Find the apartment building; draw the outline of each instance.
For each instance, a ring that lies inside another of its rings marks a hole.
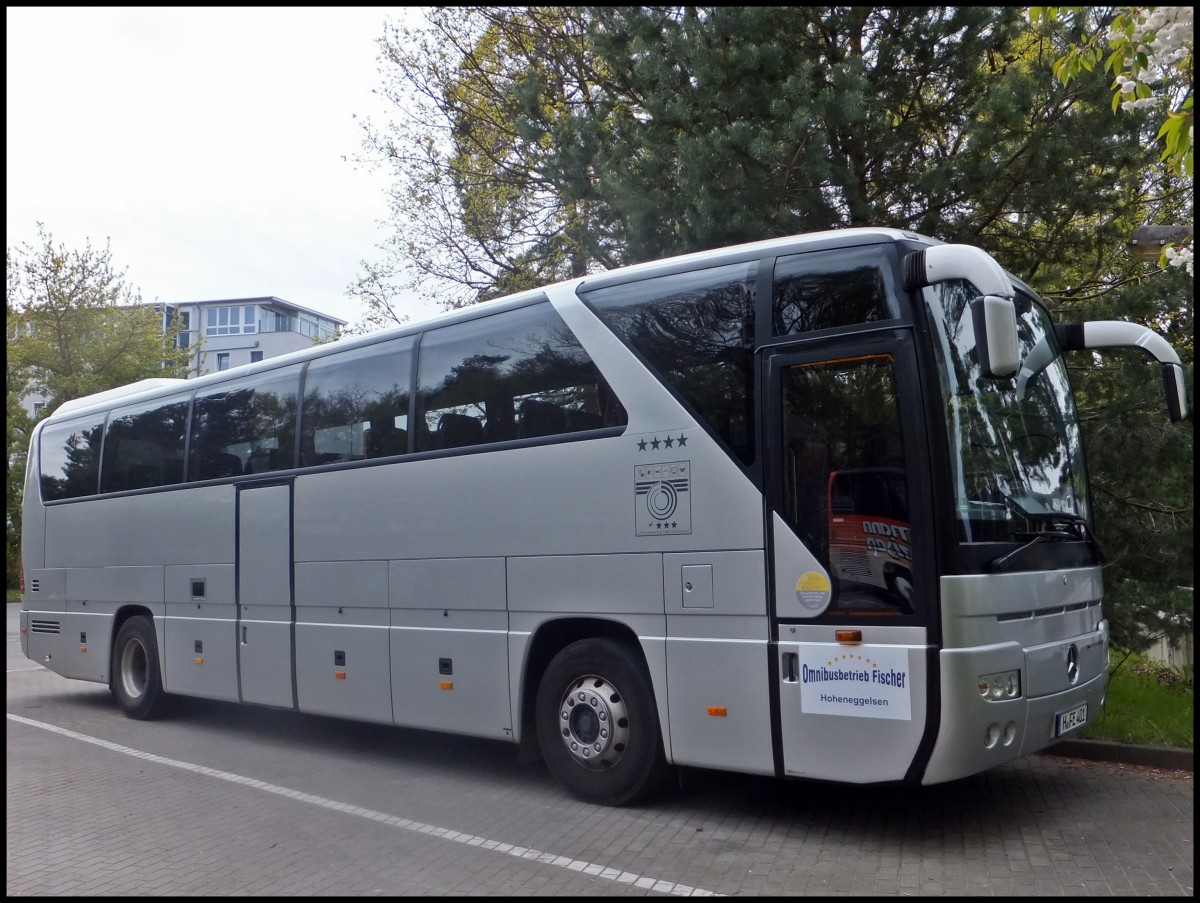
[[[312,346],[314,340],[332,338],[347,321],[272,296],[262,297],[151,304],[162,311],[164,333],[172,322],[181,322],[183,328],[177,341],[181,347],[195,349],[188,377],[198,376],[266,359]],[[24,399],[26,411],[36,418],[42,414],[46,399],[35,393]]]
[[[198,376],[266,359],[310,346],[314,340],[331,338],[347,321],[273,297],[225,299],[163,304],[164,331],[173,319],[182,320],[183,330],[178,341],[182,347],[198,347],[189,375]]]

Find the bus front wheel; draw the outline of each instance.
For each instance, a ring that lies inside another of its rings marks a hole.
[[[642,660],[627,645],[602,637],[573,642],[552,659],[539,684],[536,707],[538,740],[542,755],[553,775],[578,799],[607,805],[624,805],[644,799],[663,789],[670,772],[663,750],[650,679]]]
[[[155,631],[151,618],[138,615],[125,621],[118,632],[112,659],[112,692],[118,704],[127,716],[139,720],[153,719],[163,712],[166,696],[162,684]]]

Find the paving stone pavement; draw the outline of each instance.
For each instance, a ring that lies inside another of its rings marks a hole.
[[[501,744],[272,712],[253,720],[231,705],[197,704],[165,738],[153,726],[123,721],[104,700],[73,697],[56,706],[43,704],[8,722],[6,884],[8,896],[143,895],[683,895],[1193,895],[1193,800],[1190,774],[1039,755],[969,779],[934,788],[847,788],[689,770],[678,793],[647,807],[615,809],[580,804],[564,796],[539,765],[520,765]],[[39,727],[65,721],[73,736]],[[79,737],[112,738],[100,747]]]

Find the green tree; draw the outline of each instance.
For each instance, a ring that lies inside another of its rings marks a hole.
[[[1128,649],[1141,649],[1159,636],[1178,637],[1195,629],[1192,599],[1194,536],[1193,435],[1190,423],[1166,424],[1159,415],[1159,400],[1144,358],[1131,351],[1074,373],[1082,406],[1097,517],[1114,563],[1109,570],[1109,611],[1115,641]],[[1035,30],[1052,40],[1052,72],[1067,87],[1107,72],[1112,111],[1139,121],[1141,144],[1162,150],[1143,158],[1138,194],[1151,202],[1131,206],[1139,219],[1121,218],[1130,232],[1141,223],[1191,223],[1194,215],[1192,144],[1193,114],[1193,10],[1189,7],[1033,7],[1029,14]],[[1128,319],[1151,324],[1170,339],[1185,363],[1189,385],[1194,384],[1194,351],[1192,242],[1168,244],[1159,260],[1160,273],[1121,256],[1092,269],[1093,276],[1058,279],[1059,301],[1066,308],[1092,319]]]
[[[1112,74],[1112,110],[1165,110],[1165,116],[1156,116],[1153,140],[1162,142],[1161,163],[1172,173],[1193,176],[1194,89],[1194,11],[1193,7],[1116,7],[1106,27],[1093,8],[1071,7],[1030,7],[1031,22],[1070,21],[1078,39],[1071,42],[1053,66],[1056,75],[1065,85],[1096,68],[1108,50],[1103,69]],[[1194,276],[1192,240],[1167,244],[1159,260],[1162,265],[1179,267]]]
[[[1083,34],[1054,64],[1055,74],[1067,85],[1083,71],[1091,71],[1104,59],[1103,69],[1113,74],[1113,109],[1166,108],[1154,138],[1163,142],[1161,159],[1171,170],[1193,174],[1193,153],[1194,9],[1190,7],[1150,7],[1117,7],[1106,28],[1096,28],[1095,9],[1078,7],[1030,7],[1030,18],[1033,23],[1055,18],[1070,19]],[[1105,60],[1105,49],[1111,51]]]
[[[32,422],[22,402],[25,387],[29,381],[25,368],[16,366],[10,353],[6,360],[6,447],[7,451],[6,488],[6,541],[7,589],[16,588],[19,572],[21,511],[28,441]],[[10,314],[14,307],[15,293],[19,287],[12,249],[6,249],[6,307]],[[9,332],[11,345],[12,328],[10,323]]]
[[[191,350],[174,347],[180,326],[164,331],[161,309],[141,303],[140,294],[125,282],[125,271],[114,269],[109,248],[68,249],[38,224],[38,242],[6,248],[6,299],[7,333],[6,378],[7,404],[7,560],[10,587],[19,571],[21,500],[26,455],[33,421],[24,407],[28,397],[41,395],[47,413],[66,401],[150,377],[185,377]]]
[[[567,185],[587,178],[586,171],[548,170],[545,157],[555,150],[524,127],[522,108],[532,106],[539,118],[554,122],[589,102],[593,93],[585,45],[586,22],[574,8],[435,7],[427,9],[423,28],[389,27],[379,43],[386,74],[382,92],[394,106],[394,116],[385,123],[364,122],[364,162],[388,167],[397,177],[389,196],[393,231],[380,260],[366,262],[348,294],[362,302],[367,312],[358,332],[403,322],[397,300],[403,292],[431,294],[452,307],[529,288],[616,262],[605,254],[604,242],[590,232],[588,212],[567,198]]]
[[[1072,34],[1067,26],[1028,28],[1013,8],[728,8],[702,10],[596,9],[594,69],[622,73],[604,104],[604,127],[573,129],[594,136],[594,206],[610,210],[632,261],[779,234],[858,225],[888,225],[982,246],[1046,295],[1060,320],[1131,319],[1154,325],[1178,348],[1190,371],[1192,358],[1191,286],[1134,261],[1124,248],[1135,227],[1146,221],[1191,221],[1190,179],[1154,165],[1152,109],[1114,110],[1104,73],[1086,70],[1064,85],[1052,68]],[[1190,425],[1165,422],[1159,382],[1141,355],[1131,352],[1107,356],[1098,368],[1083,354],[1071,358],[1074,381],[1085,407],[1085,438],[1096,492],[1098,527],[1112,558],[1107,583],[1113,588],[1114,636],[1129,647],[1140,645],[1169,622],[1157,615],[1182,597],[1175,587],[1192,585],[1192,450]],[[1190,627],[1190,612],[1175,612],[1170,623]]]
[[[1106,352],[1096,361],[1080,352],[1069,360],[1082,422],[1097,528],[1110,563],[1106,569],[1107,609],[1115,644],[1132,651],[1144,648],[1160,636],[1179,637],[1193,630],[1192,588],[1194,577],[1194,435],[1191,421],[1172,424],[1163,415],[1162,383],[1156,378],[1158,367],[1139,351]],[[1127,319],[1150,324],[1170,337],[1185,366],[1189,386],[1194,385],[1193,281],[1181,270],[1141,264],[1148,271],[1087,302],[1090,319]]]
[[[1154,325],[1191,361],[1190,290],[1130,259],[1125,244],[1138,224],[1191,217],[1190,179],[1155,166],[1153,110],[1112,108],[1110,80],[1099,69],[1083,70],[1064,84],[1052,68],[1078,34],[1072,23],[1049,18],[1032,25],[1018,7],[592,7],[541,19],[534,43],[520,53],[496,23],[523,29],[532,12],[461,10],[459,39],[429,43],[405,61],[406,72],[444,72],[444,79],[422,83],[443,131],[394,134],[397,158],[448,147],[438,201],[407,207],[397,236],[420,220],[479,281],[457,277],[458,303],[580,272],[536,250],[567,235],[568,212],[580,216],[583,271],[772,236],[859,225],[892,226],[983,247],[1045,295],[1060,320],[1131,318]],[[1191,534],[1177,525],[1191,512],[1191,431],[1164,423],[1159,384],[1142,361],[1117,355],[1096,368],[1081,354],[1070,365],[1086,415],[1085,436],[1102,505],[1098,525],[1113,554],[1109,585],[1150,587],[1142,596],[1164,596],[1181,581],[1190,586]],[[1122,430],[1152,451],[1144,479],[1105,453],[1110,431]],[[536,223],[533,233],[546,241],[503,245],[510,223]],[[537,200],[548,196],[558,217],[539,220]],[[498,268],[489,249],[502,246],[511,250]],[[1137,512],[1174,512],[1148,523]],[[455,177],[455,160],[468,168],[470,177]],[[1139,565],[1142,560],[1173,563],[1170,568]],[[530,77],[527,70],[571,77]]]
[[[453,306],[601,268],[748,239],[867,223],[906,227],[948,240],[976,241],[999,253],[1020,276],[1033,278],[1050,262],[1119,249],[1130,231],[1113,210],[1134,217],[1149,201],[1131,162],[1143,116],[1121,121],[1107,110],[1098,78],[1085,79],[1067,91],[1048,69],[1053,42],[1033,32],[1016,8],[733,8],[432,9],[422,32],[392,31],[383,39],[387,92],[398,113],[384,128],[367,123],[368,155],[393,167],[398,180],[392,193],[394,234],[383,262],[368,266],[355,291],[373,310],[386,310],[400,288],[441,294]]]

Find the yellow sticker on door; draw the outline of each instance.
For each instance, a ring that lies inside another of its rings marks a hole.
[[[816,611],[824,608],[828,603],[831,592],[831,585],[828,578],[822,573],[815,571],[808,571],[800,576],[796,584],[796,596],[801,605],[807,609]]]

